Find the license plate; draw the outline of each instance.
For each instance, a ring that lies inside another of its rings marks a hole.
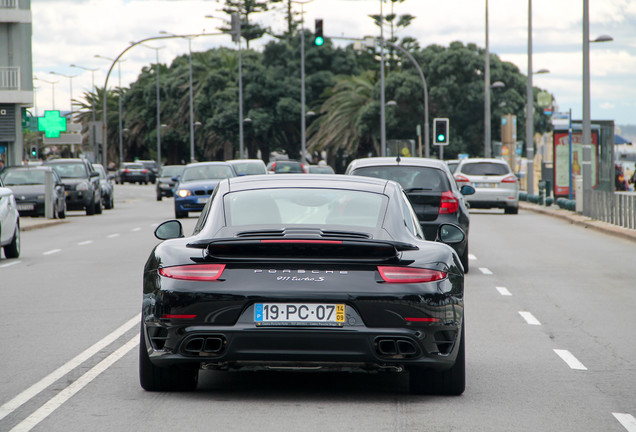
[[[255,305],[254,320],[257,326],[266,325],[294,325],[317,326],[343,326],[345,319],[345,304],[323,304],[301,303],[260,303]]]
[[[207,203],[208,199],[207,197],[203,198],[198,198],[197,201],[198,204],[203,204]]]
[[[33,204],[18,204],[17,207],[18,211],[30,211],[35,209],[33,208],[35,208]]]
[[[495,188],[497,184],[495,183],[487,182],[483,182],[481,183],[476,183],[475,185],[476,187],[489,188]]]

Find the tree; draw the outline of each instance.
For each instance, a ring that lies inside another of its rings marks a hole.
[[[267,1],[259,0],[225,0],[225,5],[221,10],[230,16],[236,12],[241,18],[241,32],[242,38],[246,40],[246,45],[249,50],[250,41],[261,38],[266,33],[267,29],[262,27],[258,24],[250,21],[250,16],[253,14],[268,11],[270,4],[279,2],[282,0],[271,0]],[[222,31],[227,32],[231,31],[231,27],[221,28]]]

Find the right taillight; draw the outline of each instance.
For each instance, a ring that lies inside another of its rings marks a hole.
[[[456,182],[458,183],[463,182],[469,182],[470,180],[466,177],[459,174],[456,174],[454,177]]]
[[[421,268],[389,266],[378,266],[377,268],[383,280],[389,283],[418,283],[439,281],[447,277],[447,273],[442,271]]]
[[[458,212],[459,202],[458,200],[451,191],[442,192],[439,210],[439,214],[450,214]]]
[[[502,183],[517,183],[517,177],[514,175],[509,175],[501,180]]]

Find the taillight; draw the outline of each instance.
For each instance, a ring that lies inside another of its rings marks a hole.
[[[458,212],[459,203],[458,199],[455,197],[451,191],[442,192],[440,205],[439,210],[439,214],[452,214]]]
[[[226,264],[202,264],[198,265],[189,265],[168,267],[160,268],[158,273],[162,276],[180,280],[199,281],[217,281],[221,276],[225,268]]]
[[[455,181],[458,183],[463,182],[468,182],[470,181],[467,177],[457,174],[453,177],[455,177]]]
[[[130,170],[129,169],[125,169],[124,172],[126,173],[130,173]]]
[[[144,170],[143,168],[142,173],[144,173],[144,174],[148,172],[145,168]]]
[[[378,266],[377,268],[383,280],[390,283],[413,283],[432,282],[444,279],[447,275],[447,273],[442,271],[419,268],[384,266]]]
[[[303,173],[308,173],[308,167],[304,167],[306,166],[303,164],[301,164],[301,168]]]
[[[502,183],[516,183],[517,181],[517,177],[514,175],[509,175],[501,180]]]

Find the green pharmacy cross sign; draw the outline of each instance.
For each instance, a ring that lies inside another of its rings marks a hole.
[[[49,110],[45,112],[44,117],[38,117],[38,131],[44,131],[46,138],[59,138],[61,132],[67,132],[67,125],[66,118],[60,115],[60,111],[56,110]]]

